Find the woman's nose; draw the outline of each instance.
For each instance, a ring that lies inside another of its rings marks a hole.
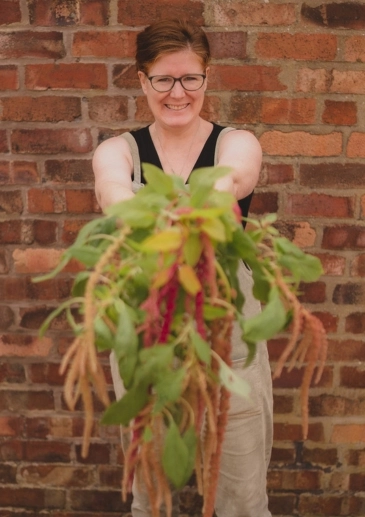
[[[182,97],[185,95],[185,91],[180,81],[175,81],[175,83],[171,91],[170,90],[170,95],[174,96],[175,97]]]

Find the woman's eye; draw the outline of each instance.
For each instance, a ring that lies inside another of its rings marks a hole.
[[[196,76],[185,76],[184,79],[184,81],[189,82],[193,82],[198,80],[198,77]]]
[[[171,77],[165,76],[167,77],[162,77],[158,78],[157,82],[162,83],[166,83],[166,82],[168,83],[172,81]]]

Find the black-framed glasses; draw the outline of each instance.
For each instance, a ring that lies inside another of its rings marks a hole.
[[[152,86],[156,91],[161,92],[166,92],[171,91],[177,81],[179,82],[186,91],[194,91],[198,90],[203,86],[206,76],[205,74],[187,74],[177,78],[167,75],[163,75],[149,76],[148,78],[150,81]]]

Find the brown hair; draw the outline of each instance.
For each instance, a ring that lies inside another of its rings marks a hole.
[[[162,55],[188,49],[196,53],[202,61],[204,68],[206,68],[210,59],[210,50],[208,40],[204,31],[198,26],[191,22],[177,19],[165,20],[154,23],[145,28],[137,37],[136,65],[138,70],[147,73],[148,67],[154,63]]]

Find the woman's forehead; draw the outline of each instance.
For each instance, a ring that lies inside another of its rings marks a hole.
[[[168,53],[162,55],[153,63],[148,68],[148,73],[156,75],[173,75],[178,72],[179,74],[190,73],[200,73],[204,70],[204,66],[201,57],[192,50],[188,49],[184,50]]]

